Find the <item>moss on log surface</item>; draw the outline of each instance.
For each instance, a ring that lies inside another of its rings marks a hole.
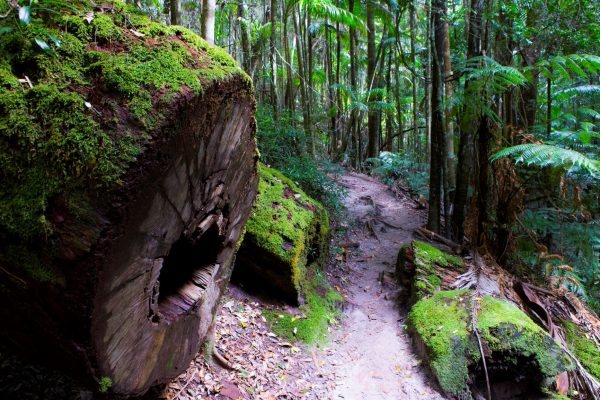
[[[478,303],[477,327],[490,373],[494,380],[494,368],[504,369],[513,373],[512,379],[518,380],[528,376],[533,376],[539,380],[540,389],[551,384],[557,375],[572,368],[570,360],[555,341],[519,309],[506,301],[487,296],[474,299],[469,291],[442,291],[416,303],[411,310],[408,321],[410,327],[423,345],[431,367],[442,389],[449,394],[457,396],[469,392],[469,384],[473,383],[470,377],[482,358],[476,337],[473,332],[471,315],[474,301]]]
[[[464,262],[458,257],[447,254],[436,248],[424,242],[415,240],[410,243],[402,247],[399,253],[396,269],[396,274],[404,285],[410,286],[411,298],[411,304],[440,290],[444,279],[447,282],[465,271]]]
[[[0,231],[4,240],[15,238],[32,241],[51,235],[54,227],[47,213],[55,196],[64,196],[67,202],[80,202],[81,193],[95,192],[122,185],[122,178],[129,165],[143,152],[144,146],[161,134],[154,129],[165,124],[165,118],[177,102],[202,93],[203,89],[218,81],[236,75],[252,84],[229,55],[219,48],[210,46],[201,38],[186,28],[161,24],[116,1],[113,8],[95,13],[90,23],[83,16],[65,15],[48,22],[38,21],[0,36],[0,169],[3,183],[0,188]],[[45,53],[36,44],[34,39],[41,35],[51,35],[61,43],[51,54]],[[32,87],[18,79],[30,79]],[[46,274],[40,273],[40,279],[47,279]]]
[[[245,237],[239,252],[234,278],[238,278],[248,284],[258,281],[262,285],[270,285],[274,295],[295,304],[303,302],[305,280],[308,266],[314,263],[322,265],[324,259],[327,255],[329,235],[329,222],[327,213],[321,204],[309,197],[290,180],[278,171],[262,165],[260,167],[259,194],[246,227]]]
[[[24,349],[59,363],[65,369],[93,382],[105,377],[112,382],[111,391],[135,395],[182,372],[199,350],[210,325],[219,298],[230,277],[233,258],[256,193],[257,181],[253,84],[222,49],[213,47],[186,28],[156,23],[119,1],[101,3],[86,20],[83,15],[52,14],[0,35],[0,277],[0,301],[14,306],[0,308],[0,334],[14,338]],[[41,51],[34,40],[39,37],[57,39],[50,52]]]
[[[469,290],[448,290],[458,275],[466,271],[463,260],[447,254],[423,242],[414,241],[401,249],[397,267],[398,275],[411,280],[411,297],[415,302],[409,314],[407,324],[415,339],[417,349],[427,360],[441,388],[451,396],[470,398],[472,387],[486,385],[481,360],[480,339],[490,378],[494,398],[507,398],[531,395],[531,389],[542,397],[543,390],[549,387],[557,375],[573,368],[570,358],[548,334],[517,307],[505,300],[486,295],[479,295]],[[506,382],[512,382],[510,389],[506,390]],[[474,322],[477,330],[477,335],[473,327]]]

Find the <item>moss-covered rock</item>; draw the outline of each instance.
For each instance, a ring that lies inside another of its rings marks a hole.
[[[440,385],[443,390],[453,396],[470,396],[470,385],[476,386],[485,383],[481,369],[481,354],[477,338],[473,330],[472,310],[477,309],[477,330],[480,337],[493,390],[507,382],[514,381],[512,393],[522,395],[532,385],[541,391],[550,384],[557,375],[572,368],[571,361],[557,343],[541,328],[519,309],[506,301],[487,296],[482,298],[474,297],[471,291],[442,291],[421,300],[414,305],[409,315],[408,324]]]
[[[415,240],[401,248],[398,256],[396,268],[396,275],[404,286],[410,286],[411,304],[440,290],[444,279],[448,280],[457,275],[465,272],[464,262],[458,257],[447,254],[429,244]]]
[[[101,11],[96,10],[91,21],[84,20],[83,15],[53,14],[44,18],[33,18],[30,24],[2,34],[0,40],[0,172],[3,183],[0,187],[0,242],[29,243],[50,240],[56,225],[47,216],[54,201],[59,197],[69,204],[72,198],[82,198],[122,184],[121,178],[128,167],[143,152],[144,146],[152,140],[153,133],[178,103],[177,99],[200,94],[204,88],[216,81],[235,75],[248,79],[236,65],[235,61],[221,49],[210,46],[196,34],[182,27],[161,25],[120,1],[114,1],[112,7],[103,6]],[[44,51],[35,43],[41,37],[51,44],[51,51]],[[29,79],[32,86],[19,80]]]
[[[246,228],[245,237],[240,249],[233,278],[247,285],[269,290],[271,295],[285,300],[293,304],[303,303],[308,286],[307,279],[316,273],[307,267],[315,265],[321,265],[327,254],[328,246],[329,223],[327,213],[323,206],[308,196],[289,179],[276,170],[260,165],[259,194]]]

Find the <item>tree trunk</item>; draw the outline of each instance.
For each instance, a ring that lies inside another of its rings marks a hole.
[[[240,29],[241,44],[242,50],[242,66],[245,71],[252,76],[251,65],[252,53],[251,49],[250,36],[246,22],[241,20],[245,20],[245,6],[243,0],[240,1],[237,7],[238,13],[238,22]]]
[[[446,150],[444,178],[444,214],[446,235],[451,236],[450,222],[451,214],[451,203],[456,183],[456,158],[454,148],[454,125],[452,117],[452,111],[446,102],[445,113],[445,143]],[[449,34],[449,26],[447,18],[443,18],[442,24],[444,39],[444,84],[445,92],[444,97],[447,102],[451,102],[453,95],[452,75],[451,54]]]
[[[269,44],[269,52],[270,60],[269,58],[271,78],[271,101],[273,109],[273,119],[277,122],[279,115],[279,103],[277,91],[277,69],[276,46],[276,26],[277,4],[277,0],[270,0],[270,14],[271,32]]]
[[[185,90],[167,103],[160,103],[164,124],[151,131],[144,131],[130,120],[126,104],[113,99],[111,105],[116,111],[110,124],[123,131],[150,136],[143,150],[113,189],[98,193],[89,187],[83,201],[78,197],[67,202],[58,198],[48,205],[48,222],[53,225],[55,240],[39,251],[47,258],[43,262],[59,276],[55,282],[36,281],[23,275],[22,268],[3,262],[1,269],[17,279],[3,281],[0,302],[11,307],[0,307],[0,332],[38,359],[43,357],[76,375],[91,381],[106,377],[112,382],[111,392],[137,395],[182,373],[199,351],[213,318],[217,303],[229,279],[237,245],[255,197],[257,186],[254,110],[255,106],[251,86],[238,74],[204,85],[202,95]]]
[[[170,19],[171,25],[182,25],[181,3],[181,1],[179,0],[170,0],[170,11],[171,17]]]
[[[419,136],[418,119],[418,108],[417,87],[416,64],[416,28],[417,30],[416,11],[414,6],[412,4],[410,14],[410,42],[411,60],[411,64],[413,71],[411,75],[412,95],[412,120],[413,128],[412,151],[416,156]]]
[[[357,127],[357,110],[354,108],[351,112],[349,126],[349,134],[352,144],[352,158],[355,169],[360,169],[361,157],[359,134]],[[356,47],[357,38],[356,29],[351,26],[349,30],[350,40],[350,83],[351,89],[355,92],[357,92],[357,51]],[[349,0],[349,12],[353,14],[354,12],[354,0]]]
[[[367,36],[367,61],[368,65],[367,78],[367,86],[368,90],[372,90],[376,84],[376,65],[375,30],[373,5],[371,1],[367,1],[366,9],[367,15],[367,27],[368,31]],[[368,136],[367,155],[370,159],[378,156],[379,144],[379,130],[380,126],[379,119],[379,114],[377,110],[369,110],[368,115]],[[369,101],[375,100],[373,96],[369,95]]]
[[[215,44],[214,40],[215,38],[214,34],[215,30],[215,16],[216,0],[203,0],[202,3],[201,26],[201,35],[208,43],[213,45]]]
[[[443,92],[444,70],[443,64],[444,58],[444,29],[442,21],[446,18],[446,11],[445,0],[433,0],[430,14],[431,18],[431,30],[433,34],[429,41],[432,48],[432,65],[431,72],[432,80],[431,103],[431,143],[429,205],[428,219],[427,226],[429,230],[438,233],[440,232],[441,200],[441,195],[442,181],[445,157],[444,112]]]
[[[476,111],[466,107],[461,116],[461,132],[458,159],[456,185],[456,189],[454,199],[454,211],[452,217],[452,231],[454,240],[461,244],[464,237],[464,224],[468,199],[468,188],[473,166],[473,150],[474,130],[478,128],[477,118]],[[483,0],[471,0],[470,12],[468,20],[467,41],[467,60],[474,57],[481,56],[481,27],[483,15]],[[468,96],[470,82],[465,83],[465,92]]]

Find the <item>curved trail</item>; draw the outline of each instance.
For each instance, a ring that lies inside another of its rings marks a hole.
[[[336,272],[347,292],[349,305],[346,309],[340,327],[333,329],[331,348],[326,350],[324,367],[335,384],[331,399],[357,400],[444,399],[436,390],[432,379],[413,352],[410,339],[404,329],[403,321],[406,316],[406,310],[401,309],[398,297],[401,292],[393,277],[398,249],[412,239],[412,231],[424,223],[424,215],[409,201],[398,200],[385,185],[365,175],[350,173],[340,177],[341,184],[349,190],[345,200],[348,216],[353,222],[346,240],[354,245],[358,244],[357,248],[349,249],[345,266]]]

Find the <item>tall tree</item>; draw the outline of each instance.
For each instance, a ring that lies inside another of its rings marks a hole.
[[[201,34],[204,39],[209,43],[214,45],[215,20],[215,16],[216,0],[203,0],[202,3],[201,26]]]
[[[377,61],[376,57],[375,34],[374,7],[372,0],[367,0],[366,4],[367,20],[367,65],[367,81],[369,92],[373,89],[376,83],[376,67]],[[370,109],[368,113],[368,147],[367,154],[369,158],[378,157],[379,143],[379,130],[380,126],[379,115],[377,110]],[[375,96],[369,95],[369,101],[375,100]]]
[[[442,181],[445,157],[444,97],[443,93],[444,83],[444,41],[445,35],[443,23],[446,17],[446,0],[433,0],[430,14],[432,35],[430,39],[432,50],[432,64],[431,73],[432,77],[431,106],[431,149],[429,203],[429,208],[427,226],[432,232],[440,233],[441,201],[441,195]]]
[[[456,186],[454,201],[454,211],[452,217],[452,233],[453,237],[457,242],[462,243],[464,236],[464,226],[468,197],[469,181],[471,176],[473,165],[473,139],[475,135],[474,126],[477,122],[478,111],[471,107],[465,106],[461,114],[461,134],[460,138],[457,171]],[[468,26],[465,33],[467,41],[467,59],[472,59],[481,56],[481,44],[482,22],[484,7],[483,0],[470,0],[469,15],[467,20]],[[464,90],[465,97],[469,96],[469,89],[473,82],[466,81]]]

